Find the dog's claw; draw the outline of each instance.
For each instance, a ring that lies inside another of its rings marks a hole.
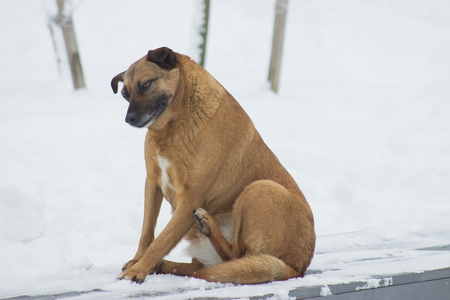
[[[124,280],[129,280],[138,284],[142,284],[144,282],[145,278],[145,275],[142,279],[138,274],[133,274],[127,271],[125,271],[121,273],[116,277],[116,280],[121,280],[126,279]]]
[[[196,220],[198,224],[199,222],[199,225],[202,219],[197,215],[197,210],[194,210],[193,212]]]
[[[116,278],[116,280],[120,280],[124,279],[125,275],[124,276],[124,272],[120,273]]]
[[[135,277],[130,281],[137,283],[137,284],[141,284],[145,281],[143,280],[141,280],[136,277]]]
[[[196,210],[194,210],[194,212],[195,218],[197,222],[199,227],[199,231],[206,236],[207,236],[210,234],[211,230],[209,226],[209,221],[207,217],[208,214],[204,209],[200,208]]]

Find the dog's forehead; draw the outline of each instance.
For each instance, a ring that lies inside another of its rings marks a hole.
[[[124,75],[124,83],[129,82],[138,81],[148,78],[146,77],[160,76],[167,71],[159,67],[154,63],[147,60],[145,56],[132,64],[127,70]]]

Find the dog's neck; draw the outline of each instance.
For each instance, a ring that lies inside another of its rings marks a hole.
[[[159,133],[154,137],[160,139],[156,144],[168,144],[175,143],[179,135],[175,136],[175,132],[184,132],[183,138],[182,142],[189,152],[193,152],[195,148],[196,135],[210,126],[210,122],[223,102],[223,97],[227,92],[208,72],[188,57],[183,55],[178,54],[179,61],[178,66],[180,73],[180,81],[173,99],[168,108],[161,117],[161,122],[155,122],[149,129],[150,136],[154,131]],[[167,133],[161,136],[161,132]]]
[[[180,54],[180,59],[185,62],[180,64],[180,72],[181,78],[184,82],[183,86],[184,90],[179,100],[180,105],[188,105],[188,110],[179,110],[184,111],[189,114],[197,111],[200,106],[200,111],[203,116],[199,117],[203,120],[205,118],[211,118],[216,112],[226,91],[206,70],[188,57]]]

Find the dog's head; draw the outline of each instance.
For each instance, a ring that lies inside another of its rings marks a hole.
[[[173,99],[180,79],[179,71],[177,67],[178,61],[177,54],[168,48],[164,47],[153,50],[150,50],[147,55],[131,65],[127,70],[117,75],[112,79],[111,84],[114,93],[118,92],[118,82],[123,82],[122,95],[129,103],[129,105],[125,120],[130,125],[141,128],[150,126],[162,115]]]

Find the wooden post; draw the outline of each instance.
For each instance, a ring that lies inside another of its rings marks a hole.
[[[202,38],[202,43],[200,46],[201,51],[199,64],[203,67],[204,67],[206,54],[206,48],[209,20],[210,0],[204,0],[204,16],[201,34]]]
[[[285,24],[288,5],[288,0],[277,0],[275,10],[275,20],[274,27],[272,44],[272,48],[269,71],[269,80],[271,83],[271,87],[274,92],[278,92],[279,80],[280,73],[283,44]]]
[[[82,70],[80,58],[78,49],[72,20],[71,16],[64,16],[64,0],[57,0],[58,10],[58,20],[63,32],[65,43],[67,53],[71,70],[73,83],[75,89],[85,88],[84,78]]]

